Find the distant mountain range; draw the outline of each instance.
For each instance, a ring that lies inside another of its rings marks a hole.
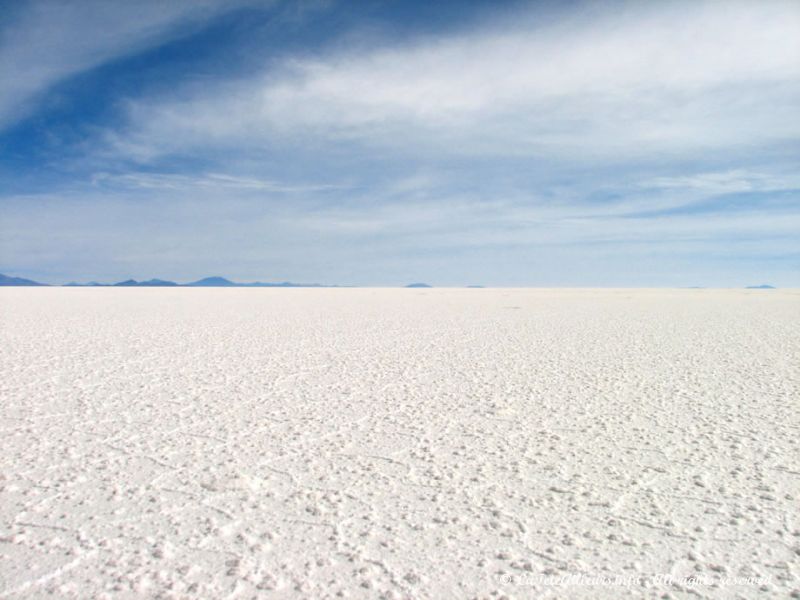
[[[296,283],[290,282],[268,283],[261,282],[243,283],[234,282],[219,276],[214,276],[183,284],[172,281],[157,279],[152,279],[144,281],[139,281],[131,279],[110,284],[93,281],[87,283],[71,282],[63,285],[67,287],[339,287],[337,286],[328,286],[316,283]],[[0,286],[46,286],[50,285],[26,279],[0,274]]]
[[[0,274],[0,286],[42,286],[47,284],[38,283],[34,281],[22,278],[14,277],[7,276],[3,274]]]
[[[315,283],[304,283],[282,282],[275,283],[271,282],[262,282],[240,283],[234,282],[219,276],[213,276],[189,283],[183,285],[187,287],[339,287],[337,286],[331,286]]]
[[[219,276],[212,276],[193,282],[182,285],[189,287],[339,287],[337,286],[331,286],[315,283],[304,283],[282,282],[277,283],[265,282],[238,283]]]
[[[328,285],[316,283],[270,282],[259,282],[239,283],[220,276],[213,276],[183,284],[172,281],[159,279],[153,279],[142,281],[131,279],[114,283],[103,283],[92,281],[86,283],[74,282],[62,284],[66,287],[258,287],[281,288],[313,288],[342,287],[337,285]],[[0,274],[0,286],[46,286],[50,285],[26,279]],[[431,288],[431,285],[424,283],[412,283],[404,286],[408,288]]]
[[[131,279],[114,283],[101,283],[94,281],[85,283],[73,282],[62,284],[66,287],[259,287],[282,288],[318,288],[341,287],[337,285],[328,285],[316,283],[272,282],[257,282],[243,283],[235,282],[220,276],[212,276],[195,281],[183,284],[168,280],[154,279],[139,281]],[[8,276],[0,273],[0,286],[51,286],[52,284],[42,283],[23,278]],[[433,286],[426,283],[418,282],[407,284],[405,288],[432,288]],[[768,284],[748,286],[744,289],[778,289]],[[467,288],[480,288],[485,287],[480,285],[468,285]],[[686,289],[702,289],[697,286]]]
[[[177,286],[177,282],[168,281],[157,279],[153,279],[146,281],[139,282],[131,279],[114,284],[114,286],[129,287],[164,287]],[[95,286],[99,284],[94,283],[89,285]]]

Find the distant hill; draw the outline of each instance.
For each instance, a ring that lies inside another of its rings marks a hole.
[[[220,276],[212,276],[188,283],[180,284],[173,281],[157,279],[156,278],[144,281],[130,279],[111,284],[92,281],[87,283],[73,282],[66,283],[63,287],[199,287],[279,287],[283,288],[312,287],[318,288],[335,286],[328,286],[316,283],[295,283],[287,281],[274,283],[266,282],[237,283]],[[26,279],[13,277],[0,274],[0,286],[44,286],[48,285]],[[417,284],[416,287],[431,287],[424,284]]]
[[[482,289],[486,286],[480,285],[468,285],[467,288],[472,289]]]
[[[237,286],[238,284],[219,276],[212,276],[193,282],[182,285],[192,287],[228,287]]]
[[[212,276],[193,282],[181,285],[191,287],[330,287],[315,283],[295,283],[289,282],[269,283],[262,282],[242,283],[238,283],[219,276]]]
[[[113,286],[130,287],[171,287],[179,285],[174,282],[157,279],[153,279],[141,282],[131,279],[113,284]],[[93,285],[99,285],[98,283]]]
[[[434,287],[430,285],[425,283],[412,283],[405,286],[407,288],[431,288]]]
[[[747,285],[746,289],[776,289],[775,287],[767,284],[760,284],[762,285],[748,286]]]
[[[48,284],[41,283],[31,280],[22,278],[7,276],[3,274],[0,274],[0,286],[47,286]]]
[[[179,286],[176,282],[164,280],[156,279],[152,279],[147,281],[141,282],[138,284],[139,286],[154,287],[166,287]]]

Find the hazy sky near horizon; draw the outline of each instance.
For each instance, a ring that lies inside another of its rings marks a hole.
[[[421,280],[435,285],[630,286],[800,286],[800,2],[490,2],[181,0],[128,2],[33,0],[0,2],[0,272],[51,282],[163,278],[185,281],[218,274],[237,280],[292,281],[388,286]]]

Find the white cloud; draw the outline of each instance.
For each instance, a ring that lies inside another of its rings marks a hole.
[[[127,54],[141,50],[182,34],[224,10],[234,8],[241,1],[205,0],[143,0],[117,2],[102,0],[33,0],[5,10],[5,23],[0,32],[0,130],[31,113],[43,94],[54,85],[70,77]]]
[[[509,24],[387,47],[340,51],[330,55],[291,60],[259,77],[220,83],[211,89],[186,91],[173,97],[133,102],[130,106],[130,127],[110,135],[118,150],[146,161],[169,152],[190,152],[209,146],[253,148],[276,143],[349,140],[411,154],[427,148],[445,154],[612,156],[629,158],[643,152],[683,154],[729,147],[756,146],[794,138],[800,133],[800,80],[800,5],[794,2],[724,3],[683,2],[618,5],[625,9],[575,18],[539,27]]]
[[[102,173],[94,174],[92,180],[93,186],[113,190],[139,189],[184,192],[198,190],[221,192],[230,191],[290,194],[298,194],[320,192],[344,189],[347,186],[332,184],[294,184],[254,177],[244,177],[221,173],[202,173],[191,175],[172,173],[133,172],[120,174]]]
[[[800,174],[776,174],[756,172],[745,169],[734,169],[718,172],[707,172],[695,174],[669,177],[659,177],[639,183],[643,189],[670,190],[693,190],[709,194],[720,194],[740,192],[770,192],[800,189]]]

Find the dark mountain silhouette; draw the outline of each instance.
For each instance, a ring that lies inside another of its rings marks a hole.
[[[180,284],[173,281],[157,279],[156,278],[145,281],[130,279],[111,284],[92,281],[87,283],[71,282],[64,284],[65,287],[197,287],[279,287],[283,288],[290,287],[337,287],[314,283],[294,283],[289,281],[272,283],[266,282],[237,283],[220,276],[212,276],[188,283]],[[11,277],[0,274],[0,285],[9,286],[42,286],[49,285],[21,278]]]
[[[21,278],[8,276],[0,273],[0,286],[47,286],[48,284],[40,283],[32,280]]]
[[[425,283],[412,283],[405,286],[407,288],[431,288],[434,287],[430,285]]]
[[[177,286],[178,284],[174,282],[157,279],[153,279],[146,281],[141,281],[141,282],[131,279],[114,284],[116,286],[125,287],[168,287]]]
[[[230,287],[240,285],[220,276],[212,276],[193,282],[182,285],[193,287]]]
[[[766,284],[760,284],[762,285],[747,286],[746,289],[776,289],[774,286]]]
[[[213,276],[182,285],[192,287],[330,287],[315,283],[294,283],[290,282],[268,283],[262,282],[238,283],[219,276]]]
[[[164,280],[156,279],[152,279],[147,281],[141,282],[138,284],[139,286],[154,287],[166,287],[179,286],[176,282]]]

